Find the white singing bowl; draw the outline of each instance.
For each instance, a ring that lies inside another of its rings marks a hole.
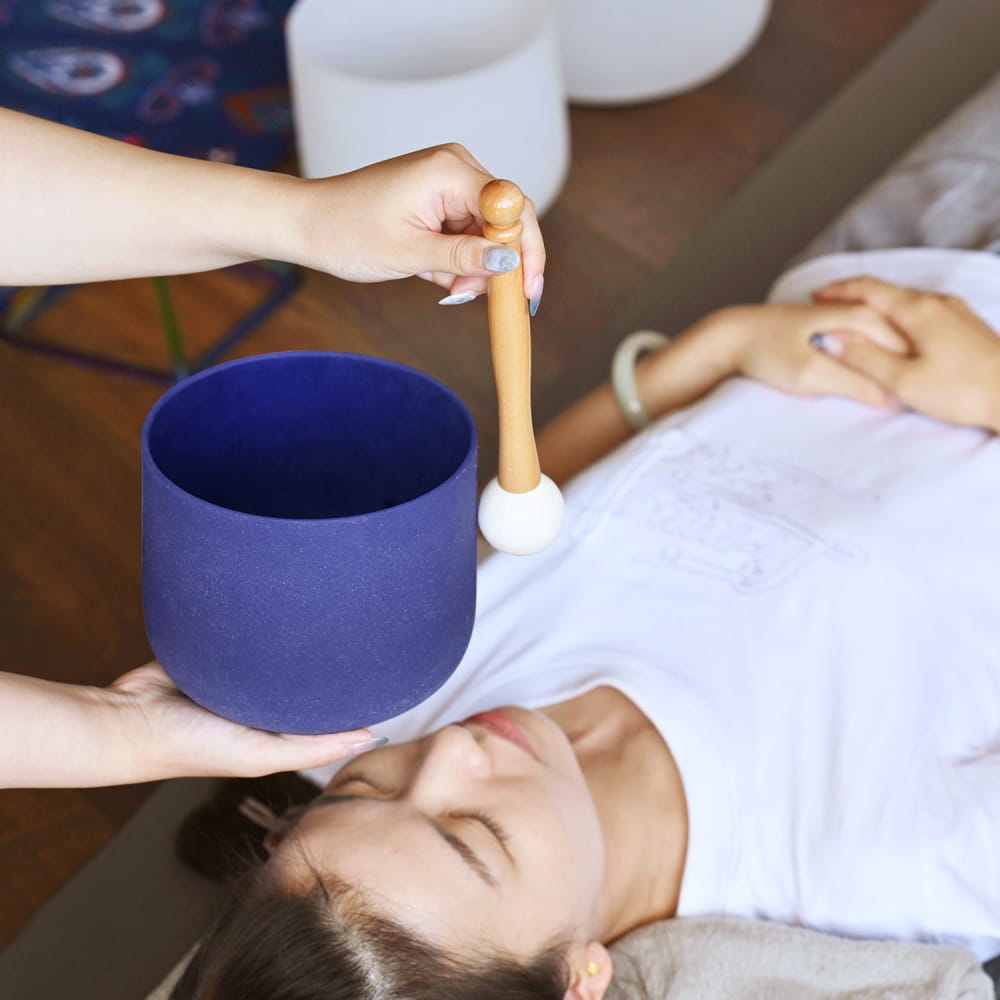
[[[567,93],[571,102],[598,105],[619,105],[655,100],[691,89],[715,77],[737,62],[755,43],[767,19],[772,0],[571,0],[556,0]]]
[[[559,195],[569,164],[569,126],[554,9],[550,0],[402,0],[297,0],[288,18],[286,30],[296,138],[304,176],[317,177],[342,173],[420,148],[453,141],[461,143],[495,176],[515,178],[541,214]]]
[[[513,493],[504,489],[495,477],[489,482],[480,497],[478,519],[481,533],[495,549],[513,555],[528,555],[537,553],[552,543],[559,533],[564,519],[565,504],[561,491],[551,479],[543,474],[537,487],[527,492]]]

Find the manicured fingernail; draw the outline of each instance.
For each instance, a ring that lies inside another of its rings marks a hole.
[[[468,292],[449,295],[439,300],[437,304],[446,306],[463,304],[472,301],[477,297],[477,293]]]
[[[810,336],[809,341],[810,345],[815,349],[830,355],[837,356],[842,354],[844,349],[843,341],[835,335],[823,332],[815,332]]]
[[[521,260],[516,250],[501,246],[493,246],[483,254],[483,266],[488,270],[494,273],[506,273],[515,269]]]
[[[355,755],[361,754],[384,746],[389,742],[388,738],[382,736],[352,744],[348,748],[350,754]]]
[[[529,300],[529,316],[534,317],[538,311],[544,288],[544,277],[540,274],[534,281],[531,296]]]

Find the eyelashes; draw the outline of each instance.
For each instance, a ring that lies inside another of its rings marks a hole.
[[[485,814],[475,811],[464,811],[460,813],[451,813],[452,817],[458,819],[470,819],[478,822],[488,830],[497,840],[507,853],[509,838],[506,832],[490,817]]]

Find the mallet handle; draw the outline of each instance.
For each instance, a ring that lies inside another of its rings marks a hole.
[[[488,282],[488,322],[498,403],[499,443],[498,479],[501,487],[510,493],[526,493],[538,487],[541,475],[532,422],[530,391],[531,364],[530,319],[523,287],[523,271],[520,261],[514,270],[491,277]],[[514,182],[497,179],[486,184],[480,196],[480,210],[485,220],[484,236],[491,241],[508,246],[520,253],[520,239],[523,229],[520,217],[524,204],[523,194]]]

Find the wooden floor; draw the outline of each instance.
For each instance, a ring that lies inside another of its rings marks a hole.
[[[918,0],[777,0],[761,42],[736,68],[708,86],[671,100],[625,109],[572,109],[573,165],[564,191],[543,222],[549,255],[545,297],[533,327],[536,423],[540,423],[605,375],[613,344],[626,331],[613,329],[613,319],[741,182],[870,58],[925,1]],[[143,380],[95,371],[0,344],[0,456],[5,478],[0,500],[0,639],[5,669],[65,681],[100,685],[150,658],[142,621],[139,579],[139,432],[144,415],[164,387]],[[496,453],[494,404],[482,302],[446,309],[436,306],[440,292],[417,280],[354,287],[324,275],[310,274],[293,298],[241,345],[239,355],[299,348],[323,348],[370,353],[417,366],[446,382],[465,398],[480,425],[482,475],[491,474]],[[8,943],[31,915],[109,839],[152,789],[142,788],[0,792],[0,945]],[[36,334],[156,364],[165,360],[148,280],[81,287],[43,315],[34,328]],[[180,312],[192,349],[208,343],[252,301],[258,290],[243,280],[224,274],[185,277],[174,282]]]

